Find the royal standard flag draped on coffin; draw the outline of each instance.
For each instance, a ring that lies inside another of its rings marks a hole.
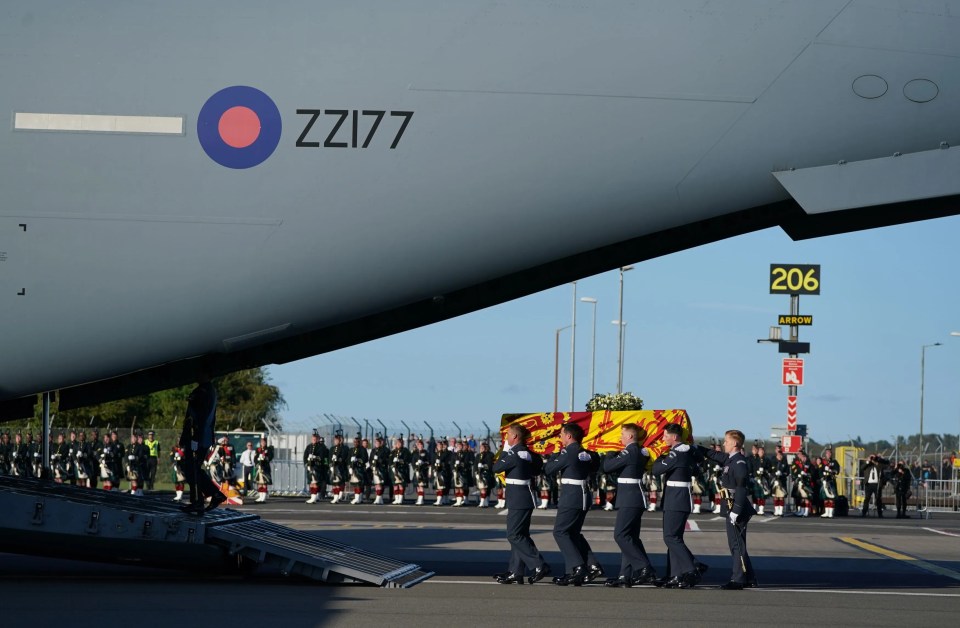
[[[669,410],[605,411],[585,412],[520,414],[502,414],[500,431],[502,440],[508,426],[517,423],[527,428],[531,435],[531,450],[542,455],[549,455],[562,449],[559,434],[564,424],[576,423],[583,427],[585,435],[583,445],[586,449],[600,453],[621,450],[620,429],[622,425],[634,423],[647,433],[643,444],[651,453],[651,460],[654,460],[665,452],[667,448],[663,440],[663,430],[667,424],[679,424],[683,430],[683,440],[688,443],[693,442],[691,421],[687,412],[681,409]]]

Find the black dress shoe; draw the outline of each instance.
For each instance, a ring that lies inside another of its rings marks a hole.
[[[604,583],[604,587],[618,587],[627,588],[631,587],[633,583],[632,579],[622,575],[616,578],[607,579]]]
[[[744,588],[759,588],[759,584],[757,580],[753,579],[754,580],[749,580],[748,582],[744,583]]]
[[[744,583],[737,582],[729,581],[720,586],[720,590],[743,590],[745,587]]]
[[[641,570],[633,579],[632,584],[636,585],[655,584],[657,577],[656,573],[652,567],[648,567]]]
[[[586,575],[586,581],[591,582],[597,578],[605,575],[601,565],[595,564],[590,566],[588,571]]]
[[[586,578],[587,574],[586,568],[581,565],[575,568],[572,574],[563,574],[565,575],[553,579],[553,584],[560,586],[569,586],[567,585],[580,586]]]
[[[660,588],[666,588],[666,583],[670,580],[666,577],[659,577],[661,578],[656,578],[651,582],[655,587]]]
[[[188,504],[181,506],[180,509],[185,513],[190,515],[201,516],[204,511],[204,505],[202,501],[201,502]]]
[[[227,501],[227,497],[221,492],[216,492],[211,498],[210,503],[203,509],[206,511],[210,511],[215,509],[221,504]]]
[[[508,572],[500,577],[496,577],[496,581],[501,584],[523,584],[524,580],[523,576],[510,572]]]
[[[681,575],[679,578],[680,583],[678,588],[686,589],[695,587],[701,580],[700,574],[696,571],[692,571]]]
[[[528,583],[533,584],[540,581],[545,577],[551,574],[552,571],[550,565],[545,563],[541,566],[535,569],[534,573],[528,577]]]
[[[698,574],[702,576],[704,574],[708,571],[709,567],[708,565],[698,561],[694,562],[695,569]]]
[[[507,577],[512,572],[503,572],[495,574],[491,577],[495,580],[499,580],[499,579]]]
[[[663,588],[668,589],[681,588],[682,580],[680,576],[675,576],[665,581],[667,582],[663,583]]]

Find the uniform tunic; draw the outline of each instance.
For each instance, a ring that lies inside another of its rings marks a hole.
[[[567,574],[572,574],[576,567],[590,566],[599,564],[581,531],[590,503],[590,493],[587,485],[589,476],[599,468],[599,460],[597,456],[583,449],[581,443],[575,442],[567,446],[547,462],[543,470],[545,474],[561,474],[561,488],[553,535],[564,557]]]
[[[721,514],[725,517],[726,531],[732,559],[731,583],[748,584],[757,580],[747,551],[747,525],[751,517],[756,513],[748,498],[748,462],[740,451],[730,454],[705,449],[700,447],[700,453],[723,466],[721,485],[732,498],[732,512],[727,499],[721,500]],[[736,515],[734,523],[729,516],[731,512]]]
[[[641,449],[637,443],[631,443],[618,454],[603,459],[603,471],[607,473],[619,473],[617,480],[617,514],[614,529],[614,538],[622,553],[620,576],[627,578],[635,577],[642,569],[652,567],[649,558],[639,537],[642,517],[647,508],[646,494],[640,482],[649,458],[645,449]]]
[[[668,576],[677,577],[694,571],[694,557],[683,541],[683,537],[687,520],[692,510],[691,473],[692,460],[690,446],[679,442],[665,455],[657,459],[653,467],[653,474],[662,477],[663,499],[663,538],[668,550],[668,561],[669,571]]]
[[[539,473],[542,462],[539,456],[528,451],[525,444],[519,443],[511,450],[504,450],[492,469],[494,473],[506,472],[506,503],[507,509],[506,535],[511,547],[511,553],[508,569],[511,573],[523,576],[523,566],[532,570],[543,567],[546,563],[530,536],[530,522],[533,510],[536,505],[536,497],[531,484],[532,478]]]

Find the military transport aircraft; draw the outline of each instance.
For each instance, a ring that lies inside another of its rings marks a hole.
[[[776,225],[798,239],[960,213],[960,63],[960,2],[912,0],[418,0],[165,2],[7,0],[0,5],[0,109],[8,121],[0,142],[0,419],[30,415],[38,392],[58,391],[64,409],[188,383],[200,358],[219,372],[295,360],[462,314],[626,264]]]

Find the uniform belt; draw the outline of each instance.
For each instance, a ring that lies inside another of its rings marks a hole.
[[[574,479],[566,478],[561,478],[561,483],[564,484],[577,485],[583,487],[587,487],[587,480]]]
[[[692,482],[688,481],[684,482],[685,481],[667,481],[667,486],[678,487],[684,487],[688,488],[692,487]]]
[[[640,478],[628,478],[620,477],[616,480],[618,484],[638,484],[642,483]]]
[[[507,478],[506,478],[505,482],[508,484],[519,485],[528,485],[530,482],[530,480]]]

